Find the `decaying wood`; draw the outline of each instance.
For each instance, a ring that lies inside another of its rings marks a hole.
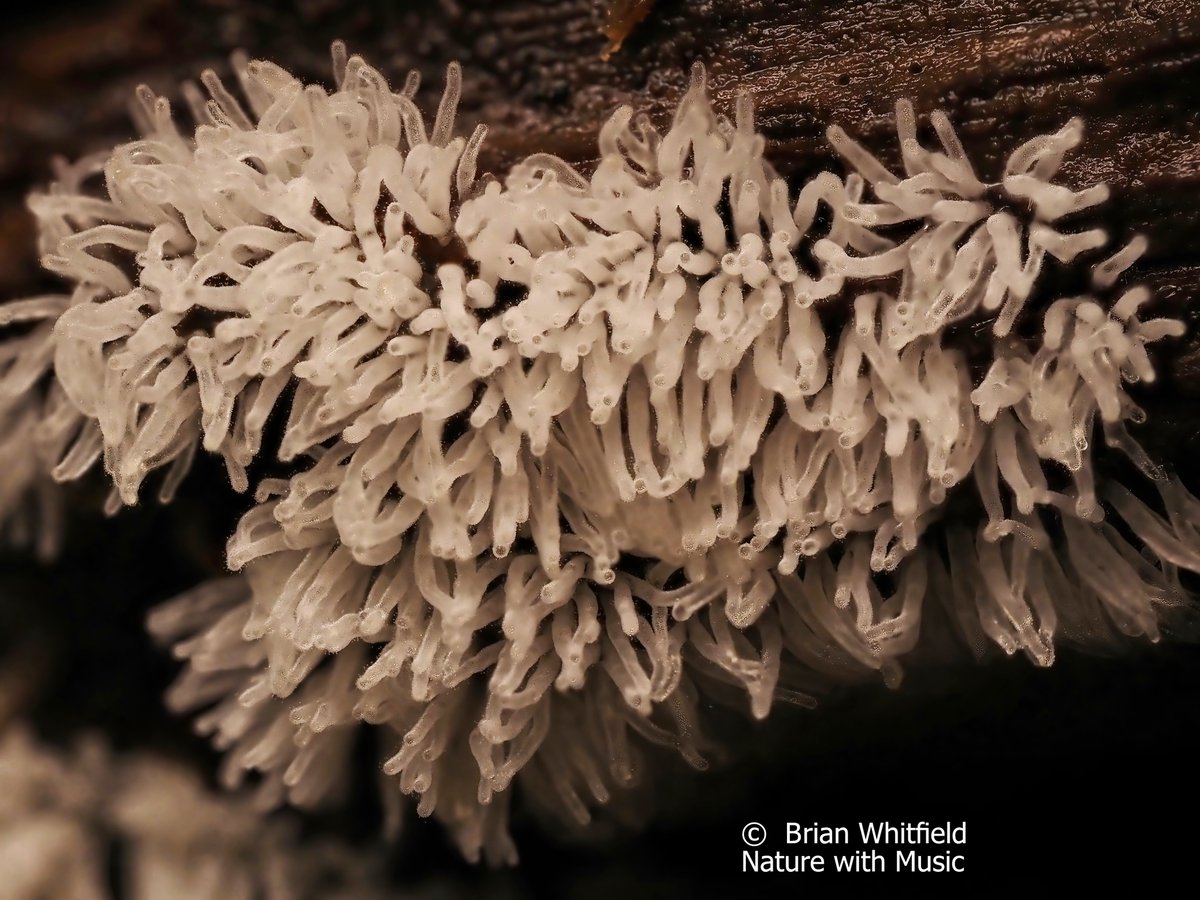
[[[601,54],[602,59],[608,60],[615,52],[619,51],[625,40],[636,26],[648,17],[654,4],[654,0],[610,0],[605,24],[603,30],[610,41]]]

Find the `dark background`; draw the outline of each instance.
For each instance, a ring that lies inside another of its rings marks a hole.
[[[961,668],[911,669],[899,691],[866,684],[826,698],[815,712],[780,705],[765,724],[726,726],[736,756],[707,773],[694,773],[664,754],[643,789],[656,806],[648,826],[588,845],[517,812],[514,829],[522,864],[513,872],[476,871],[461,861],[436,823],[411,817],[394,855],[396,878],[445,896],[623,898],[745,895],[864,896],[886,887],[889,896],[940,897],[1045,896],[1134,876],[1151,884],[1192,876],[1196,838],[1188,823],[1200,804],[1196,758],[1200,743],[1200,654],[1194,646],[1141,647],[1110,660],[1064,652],[1050,670],[1037,669],[1023,657]],[[126,512],[114,525],[83,513],[63,559],[49,569],[11,558],[0,561],[0,633],[9,653],[20,647],[35,654],[43,685],[33,715],[46,736],[65,740],[85,728],[99,728],[119,747],[153,747],[212,770],[216,756],[158,704],[175,665],[151,647],[140,630],[144,609],[201,578],[204,570],[180,551],[193,527],[168,507]],[[762,822],[772,837],[763,850],[788,850],[779,839],[787,821],[833,825],[883,820],[967,821],[966,875],[742,875],[740,830],[747,821]],[[349,810],[314,821],[314,831],[338,831],[371,843],[379,820],[370,800],[372,758],[362,759],[363,796]]]
[[[819,140],[826,123],[841,121],[886,157],[895,148],[886,116],[898,95],[947,109],[975,157],[994,162],[1020,141],[1082,113],[1090,135],[1066,173],[1079,184],[1107,179],[1116,193],[1106,224],[1116,233],[1147,230],[1153,245],[1142,271],[1167,306],[1181,310],[1196,293],[1200,199],[1200,12],[1187,2],[1016,2],[1004,4],[965,2],[696,2],[660,0],[610,61],[603,62],[605,5],[584,0],[476,2],[133,2],[26,5],[0,32],[0,298],[18,297],[41,286],[22,195],[49,175],[49,154],[74,155],[130,136],[123,108],[133,86],[145,80],[163,92],[240,47],[326,81],[328,42],[339,36],[394,78],[414,64],[426,70],[426,100],[437,95],[444,62],[458,57],[466,69],[465,117],[493,123],[486,163],[495,170],[535,147],[586,164],[598,122],[619,102],[632,101],[662,117],[677,96],[692,58],[708,62],[719,99],[740,85],[754,92],[780,171],[798,178],[832,162]],[[1047,896],[1139,878],[1146,887],[1192,881],[1200,719],[1200,652],[1192,645],[1136,647],[1113,659],[1064,652],[1051,670],[1037,670],[1024,657],[980,666],[912,670],[899,692],[868,684],[825,698],[817,712],[779,708],[765,725],[716,724],[738,749],[735,757],[700,776],[666,764],[643,786],[658,809],[649,824],[595,844],[580,843],[517,812],[515,834],[523,862],[515,872],[479,872],[462,863],[435,824],[411,818],[395,855],[395,877],[430,893],[508,897],[821,896]],[[62,558],[47,566],[15,553],[0,558],[0,650],[27,672],[36,725],[52,740],[97,727],[122,747],[151,746],[211,768],[215,758],[158,702],[174,665],[142,636],[145,610],[220,568],[220,549],[245,501],[214,490],[221,473],[212,466],[197,471],[171,509],[146,504],[107,522],[96,512],[104,495],[98,482],[71,488],[72,527]],[[967,875],[742,875],[740,829],[751,820],[766,824],[774,851],[786,820],[846,825],[888,819],[968,822]],[[1139,438],[1198,487],[1197,356],[1194,334],[1164,360],[1165,380],[1145,398],[1152,419]],[[310,825],[372,841],[378,812],[363,800]]]

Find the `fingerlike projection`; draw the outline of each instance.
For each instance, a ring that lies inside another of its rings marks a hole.
[[[599,130],[599,163],[587,174],[542,153],[497,178],[476,178],[484,128],[464,139],[453,127],[461,77],[454,65],[431,128],[414,105],[415,78],[395,93],[378,72],[334,45],[335,90],[304,85],[273,64],[234,60],[242,100],[210,73],[184,92],[198,127],[178,126],[165,99],[139,93],[140,139],[63,171],[57,184],[33,198],[46,265],[66,279],[71,292],[0,306],[0,322],[13,332],[0,353],[0,417],[37,440],[0,442],[5,471],[0,511],[13,522],[54,479],[76,478],[101,457],[119,505],[136,503],[150,477],[167,501],[200,450],[220,456],[249,507],[227,545],[230,574],[158,608],[149,626],[187,665],[167,701],[224,749],[229,786],[251,779],[265,805],[334,801],[346,786],[357,728],[377,728],[390,803],[402,791],[448,826],[469,858],[516,859],[505,825],[515,782],[533,805],[581,825],[617,791],[636,790],[645,740],[674,748],[695,767],[707,764],[699,701],[744,691],[752,716],[765,717],[777,697],[811,705],[810,688],[878,673],[892,686],[934,617],[980,656],[995,646],[1049,665],[1058,642],[1105,646],[1128,634],[1156,640],[1193,610],[1179,572],[1200,569],[1200,503],[1149,458],[1126,428],[1144,417],[1126,386],[1154,379],[1150,345],[1183,332],[1179,321],[1144,317],[1151,295],[1127,274],[1147,246],[1140,236],[1114,251],[1104,230],[1071,224],[1108,197],[1103,184],[1076,191],[1053,180],[1065,155],[1083,138],[1078,120],[1016,149],[994,183],[975,170],[944,114],[929,119],[940,148],[925,147],[911,105],[896,106],[904,175],[894,173],[837,127],[828,136],[849,168],[794,186],[773,170],[746,96],[736,98],[732,121],[715,111],[699,66],[665,131],[623,107]],[[1089,296],[1049,297],[1038,279],[1048,256],[1093,275]],[[1147,478],[1128,489],[1101,477],[1093,459],[1104,448],[1127,456]]]

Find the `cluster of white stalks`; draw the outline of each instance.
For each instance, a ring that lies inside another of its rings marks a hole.
[[[4,873],[3,896],[9,900],[164,900],[384,900],[391,895],[382,890],[377,861],[332,842],[301,838],[295,822],[265,822],[249,798],[211,792],[181,764],[150,756],[117,756],[96,737],[85,740],[72,750],[55,750],[38,742],[20,722],[0,725],[0,872]]]
[[[739,686],[759,718],[780,698],[809,703],[804,686],[880,673],[893,684],[928,615],[942,616],[973,650],[993,645],[1049,665],[1057,642],[1158,636],[1189,603],[1179,570],[1200,570],[1200,502],[1155,467],[1125,429],[1142,415],[1124,385],[1155,378],[1146,347],[1183,326],[1140,314],[1150,292],[1125,282],[1145,240],[1107,251],[1104,231],[1072,231],[1063,221],[1106,200],[1104,185],[1073,192],[1052,179],[1083,133],[1079,121],[1016,148],[996,183],[980,179],[944,114],[930,117],[939,148],[922,145],[911,105],[896,105],[903,173],[894,173],[837,127],[828,134],[849,174],[824,173],[795,190],[770,167],[744,95],[731,120],[713,111],[699,66],[665,133],[623,107],[599,131],[599,161],[589,178],[552,155],[533,155],[498,180],[476,177],[484,130],[455,135],[461,73],[454,65],[431,128],[415,107],[416,78],[394,93],[378,72],[334,45],[335,91],[304,85],[272,63],[234,61],[242,100],[209,72],[185,92],[199,127],[181,131],[165,98],[138,94],[140,139],[63,170],[55,186],[33,198],[46,266],[72,284],[71,293],[8,304],[0,317],[24,326],[0,352],[0,413],[4,418],[0,510],[26,512],[48,479],[72,480],[100,460],[113,483],[112,508],[136,502],[149,475],[166,502],[200,450],[222,457],[234,486],[255,498],[228,545],[229,579],[206,584],[154,613],[150,629],[189,664],[169,698],[225,751],[230,785],[252,770],[265,802],[317,803],[341,791],[356,728],[379,726],[388,776],[448,825],[468,857],[515,858],[505,825],[513,781],[522,780],[529,798],[577,821],[637,778],[639,739],[671,746],[702,767],[697,698]],[[1099,438],[1132,459],[1162,494],[1159,511],[1097,474],[1089,442]],[[1087,296],[1047,298],[1037,290],[1043,268],[1070,264],[1093,275]],[[979,511],[942,520],[950,496]],[[249,478],[254,461],[284,477]]]

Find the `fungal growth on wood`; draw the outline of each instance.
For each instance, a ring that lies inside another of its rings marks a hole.
[[[707,764],[701,700],[742,691],[749,714],[763,719],[777,699],[812,704],[811,689],[873,675],[898,686],[907,657],[940,632],[981,656],[996,648],[1049,666],[1060,642],[1101,647],[1186,627],[1196,608],[1181,573],[1200,571],[1200,502],[1144,452],[1127,427],[1145,417],[1126,386],[1155,379],[1154,345],[1184,333],[1181,321],[1153,317],[1153,294],[1135,281],[1143,238],[1115,247],[1106,232],[1077,221],[1108,198],[1105,186],[1062,184],[1059,166],[1085,136],[1080,120],[1012,149],[1002,172],[977,171],[945,114],[930,113],[931,141],[907,101],[895,107],[902,171],[891,170],[838,126],[828,136],[845,165],[793,186],[776,173],[746,96],[727,115],[713,107],[700,65],[667,130],[623,107],[599,131],[599,163],[587,176],[547,153],[527,157],[498,180],[476,177],[485,128],[463,136],[454,127],[463,74],[453,65],[431,123],[416,107],[416,79],[394,92],[379,72],[334,44],[335,90],[304,84],[273,63],[235,59],[236,92],[209,71],[184,92],[195,130],[148,88],[137,95],[139,139],[62,168],[53,186],[33,197],[44,263],[68,289],[0,306],[0,422],[0,515],[52,553],[59,521],[53,482],[76,479],[99,462],[112,481],[112,511],[154,492],[168,503],[200,453],[217,455],[248,507],[228,545],[229,573],[155,610],[149,630],[187,664],[167,701],[224,751],[227,786],[251,779],[262,803],[314,806],[343,791],[358,729],[378,730],[382,772],[446,825],[468,858],[514,862],[506,818],[515,783],[535,805],[580,826],[618,790],[635,790],[644,740],[674,748],[694,767]],[[1083,274],[1080,294],[1049,296],[1044,273],[1071,268]],[[1096,465],[1101,456],[1131,462],[1125,486]]]

